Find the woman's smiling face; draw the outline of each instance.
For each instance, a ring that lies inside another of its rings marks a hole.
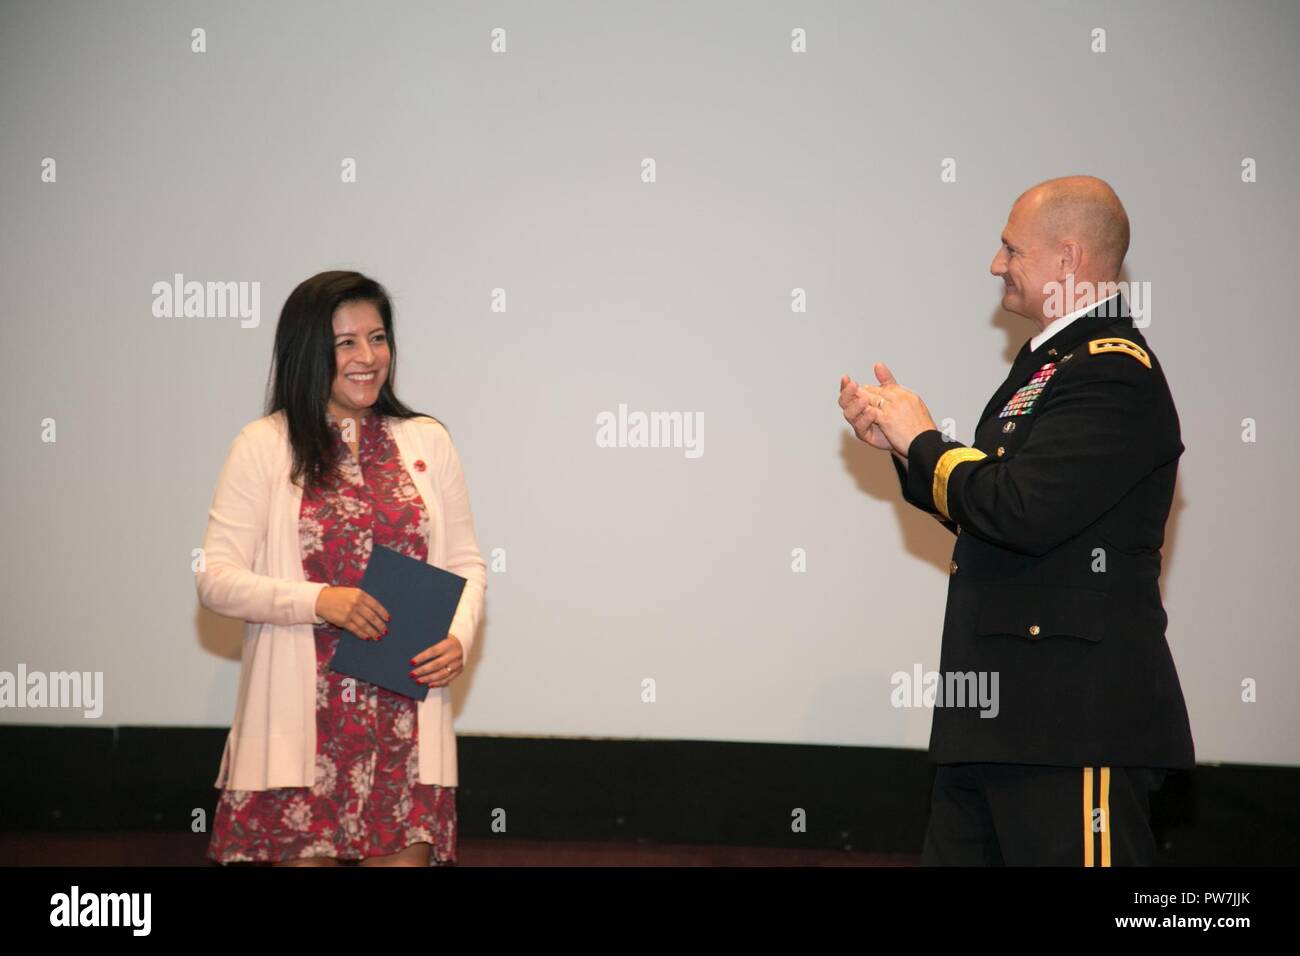
[[[352,416],[361,417],[377,401],[380,388],[386,380],[390,363],[390,349],[381,314],[373,303],[364,301],[343,303],[334,311],[333,322],[336,373],[327,407],[336,419]]]

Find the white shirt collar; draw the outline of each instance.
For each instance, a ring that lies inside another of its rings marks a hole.
[[[1086,306],[1068,315],[1057,318],[1048,325],[1037,335],[1030,340],[1030,351],[1035,351],[1049,339],[1058,333],[1076,319],[1098,308],[1116,297],[1120,293],[1116,293],[1106,299]]]

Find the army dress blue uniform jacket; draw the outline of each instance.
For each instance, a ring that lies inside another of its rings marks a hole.
[[[1121,297],[1078,318],[1033,350],[1027,341],[979,420],[972,447],[945,440],[937,429],[919,434],[908,447],[906,468],[893,458],[906,500],[936,517],[957,535],[951,563],[940,663],[940,674],[998,672],[998,715],[983,718],[979,706],[935,707],[929,757],[935,763],[982,762],[1077,766],[1188,767],[1194,763],[1193,743],[1181,687],[1165,636],[1167,619],[1160,596],[1161,545],[1174,491],[1177,462],[1183,450],[1177,414],[1162,369],[1131,320]]]

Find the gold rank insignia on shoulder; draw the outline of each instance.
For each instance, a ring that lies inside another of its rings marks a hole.
[[[1116,352],[1128,355],[1138,361],[1149,369],[1152,367],[1148,353],[1134,342],[1123,338],[1105,338],[1089,341],[1089,354],[1098,354]]]

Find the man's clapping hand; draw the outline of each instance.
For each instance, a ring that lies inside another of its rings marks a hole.
[[[873,368],[879,385],[860,385],[846,375],[841,378],[839,402],[845,417],[859,439],[875,448],[889,450],[904,461],[913,439],[922,432],[938,428],[920,396],[898,385],[887,365],[877,362]]]
[[[841,387],[839,400],[845,419],[852,427],[858,439],[876,448],[890,451],[893,447],[877,423],[877,409],[873,404],[873,396],[863,387],[846,375],[841,377]]]

